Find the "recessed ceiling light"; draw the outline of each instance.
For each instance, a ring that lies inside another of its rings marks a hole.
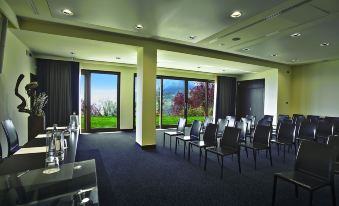
[[[273,54],[270,56],[274,57],[279,56],[277,54]]]
[[[300,37],[301,35],[301,33],[294,33],[289,36],[293,37]]]
[[[245,51],[249,51],[251,49],[247,48],[243,48],[242,50]]]
[[[231,39],[234,41],[238,41],[242,38],[239,37],[235,37]]]
[[[134,27],[138,30],[140,30],[144,28],[142,24],[138,24]]]
[[[298,62],[300,60],[296,59],[292,59],[291,62]]]
[[[188,39],[192,40],[196,39],[197,36],[192,35],[188,37],[190,38]]]
[[[237,10],[233,11],[233,13],[229,16],[233,18],[238,18],[242,16],[242,13],[238,10]]]
[[[122,58],[120,57],[116,57],[117,60],[120,60]]]
[[[324,42],[319,45],[321,46],[327,46],[331,45],[327,42]]]
[[[196,68],[200,69],[202,67],[199,66]]]
[[[68,16],[72,16],[75,14],[69,9],[63,9],[62,12],[64,15]]]
[[[70,52],[71,55],[75,55],[75,53],[74,52]]]

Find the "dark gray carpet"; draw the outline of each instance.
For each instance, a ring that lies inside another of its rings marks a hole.
[[[254,168],[252,152],[249,152],[248,160],[244,151],[241,155],[242,175],[239,174],[236,158],[225,158],[224,163],[224,179],[220,179],[220,168],[215,156],[208,155],[207,172],[203,171],[203,161],[199,165],[199,153],[197,149],[192,152],[190,162],[183,158],[183,143],[178,148],[178,153],[174,154],[174,140],[172,146],[172,150],[170,152],[168,138],[164,149],[162,138],[163,131],[157,131],[157,148],[153,150],[143,151],[135,144],[135,134],[124,132],[81,135],[78,144],[77,160],[96,159],[100,205],[187,205],[197,206],[202,205],[226,205],[230,206],[255,205],[262,206],[271,205],[272,186],[274,173],[293,169],[294,160],[294,151],[287,154],[285,164],[282,155],[278,156],[275,145],[272,152],[273,158],[273,167],[271,167],[264,151],[259,154],[256,171]],[[277,194],[277,205],[308,205],[308,193],[301,189],[298,200],[294,195],[294,186],[279,180]],[[331,205],[330,188],[324,188],[314,193],[314,206],[320,206]],[[336,187],[339,192],[339,177],[336,177]],[[339,196],[337,192],[337,200]]]

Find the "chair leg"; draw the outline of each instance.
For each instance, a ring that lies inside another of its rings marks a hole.
[[[277,144],[277,148],[278,156],[280,155],[280,144]]]
[[[248,150],[246,146],[245,149],[245,151],[248,159]]]
[[[309,201],[309,206],[312,206],[313,194],[312,190],[311,192],[310,190]]]
[[[285,152],[286,148],[286,145],[285,144],[283,145],[284,149],[284,163],[285,161],[285,156],[286,150]]]
[[[207,150],[205,148],[205,154],[204,167],[204,171],[206,171],[207,159]]]
[[[298,185],[295,184],[295,195],[297,199],[299,196]]]
[[[238,159],[238,162],[239,172],[241,175],[241,170],[240,157],[240,149],[237,155]]]
[[[198,148],[200,149],[200,153],[199,164],[201,164],[202,151],[202,148]]]
[[[163,135],[163,147],[165,147],[165,132]]]
[[[223,164],[224,160],[222,155],[221,157],[221,175],[220,177],[222,180],[223,176]]]
[[[272,206],[276,205],[275,204],[276,195],[277,181],[277,176],[274,176],[273,188],[272,199]]]
[[[184,141],[184,157],[185,159],[186,146],[186,141]]]
[[[335,187],[333,182],[331,185],[332,198],[332,202],[333,206],[336,206],[336,200]]]
[[[177,153],[177,149],[178,139],[176,136],[175,145],[175,153]]]
[[[294,143],[295,152],[295,156],[297,153],[297,145],[298,144]]]
[[[271,146],[269,146],[269,151],[270,161],[271,167],[273,165],[272,162],[272,157]]]
[[[256,154],[257,156],[256,151],[255,149],[251,150],[253,151],[254,162],[254,166],[256,170]]]
[[[170,149],[171,151],[171,146],[172,142],[171,144],[172,140],[172,136],[170,136]]]
[[[188,161],[190,161],[190,149],[192,146],[190,142],[188,142]]]

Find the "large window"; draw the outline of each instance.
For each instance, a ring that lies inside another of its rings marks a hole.
[[[119,81],[120,77],[119,73],[107,72],[92,71],[84,70],[81,76],[80,84],[81,112],[81,123],[83,131],[100,131],[98,130],[106,131],[119,129]]]
[[[177,124],[180,117],[185,117],[187,120],[187,124],[191,124],[194,120],[198,120],[203,121],[206,116],[213,116],[214,94],[214,82],[209,80],[191,79],[158,76],[156,82],[156,112],[155,116],[156,120],[156,126],[162,128],[171,127]],[[135,86],[137,79],[135,76]],[[136,98],[136,88],[135,90],[135,100]],[[136,100],[134,104],[137,104]]]

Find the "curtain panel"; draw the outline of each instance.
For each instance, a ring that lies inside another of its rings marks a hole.
[[[48,96],[48,102],[44,110],[46,117],[46,125],[51,126],[55,123],[63,126],[68,125],[69,121],[69,116],[74,112],[78,114],[79,108],[79,63],[77,62],[64,61],[44,59],[37,59],[37,74],[39,86],[38,89],[39,92],[45,92]]]
[[[219,76],[217,78],[217,87],[216,106],[215,121],[216,123],[219,118],[224,118],[228,115],[233,116],[235,116],[235,110],[236,90],[236,78],[231,77]]]

